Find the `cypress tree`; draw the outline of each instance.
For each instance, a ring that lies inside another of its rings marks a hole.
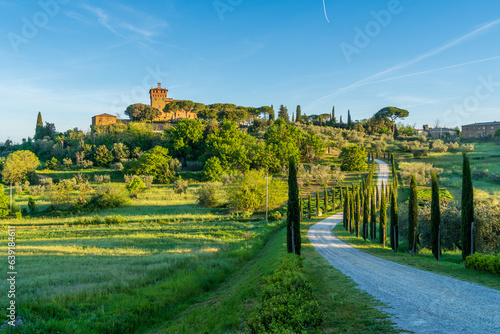
[[[393,182],[395,189],[397,189],[399,185],[398,184],[398,179],[397,170],[396,170],[394,154],[391,154],[391,162],[392,168]]]
[[[43,133],[44,131],[42,118],[41,113],[40,111],[37,116],[37,120],[36,125],[34,138],[35,140],[39,139],[43,139],[44,135]]]
[[[302,223],[303,219],[303,199],[304,198],[300,197],[300,220]]]
[[[462,254],[463,259],[465,260],[467,256],[476,251],[472,248],[471,241],[471,231],[472,223],[474,220],[473,192],[473,186],[471,176],[470,164],[468,156],[463,152],[463,167],[462,190],[462,219],[461,232]]]
[[[360,237],[360,194],[359,189],[358,189],[355,195],[355,227],[356,237]]]
[[[391,247],[395,253],[397,251],[399,243],[399,222],[397,202],[397,190],[395,187],[392,192],[391,201],[391,208],[390,212],[391,216],[391,224],[390,237]]]
[[[414,256],[416,249],[417,240],[418,222],[418,207],[417,188],[416,179],[415,175],[411,175],[410,189],[409,204],[409,222],[408,243],[411,255]]]
[[[352,127],[352,121],[350,113],[350,110],[348,110],[348,116],[347,129],[352,129],[353,125]]]
[[[37,118],[36,126],[37,128],[39,127],[43,127],[43,123],[42,119],[41,112],[39,112]]]
[[[340,117],[340,122],[338,123],[343,124],[342,118],[342,114]]]
[[[308,218],[311,219],[311,195],[309,192],[308,197]]]
[[[368,190],[366,190],[363,203],[363,237],[365,241],[368,237],[368,233],[369,215],[369,194]]]
[[[350,199],[349,190],[347,187],[346,190],[344,204],[344,213],[346,225],[345,223],[346,232],[347,231],[351,232],[350,231],[350,217],[351,219],[350,212]]]
[[[335,115],[335,108],[333,105],[332,110],[332,114],[331,119],[332,121],[332,125],[337,123],[337,121]]]
[[[326,186],[324,186],[324,210],[325,216],[328,211],[328,195]]]
[[[275,113],[273,105],[271,105],[271,109],[269,111],[269,121],[274,121],[275,119]]]
[[[344,201],[343,196],[343,187],[340,187],[340,201],[339,206],[340,206],[342,205]]]
[[[376,195],[376,209],[378,210],[380,207],[380,200],[379,191],[379,187],[377,187],[379,186],[375,187]]]
[[[287,122],[291,122],[290,121],[287,108],[285,106],[281,105],[278,113],[278,117],[280,120],[280,118]]]
[[[432,191],[431,214],[431,234],[432,252],[436,260],[440,260],[441,253],[440,242],[440,223],[441,219],[440,210],[439,187],[436,173],[433,170],[432,175]]]
[[[319,215],[320,210],[319,199],[319,192],[316,188],[316,217],[320,216]]]
[[[295,122],[293,113],[292,116],[292,123]]]
[[[384,188],[382,184],[381,197],[381,202],[379,216],[380,214],[379,225],[379,241],[382,246],[385,247],[386,237],[387,212],[387,210],[386,197],[384,193]]]
[[[351,234],[353,234],[355,230],[355,193],[353,189],[350,196],[350,206],[351,214],[350,212],[351,217],[350,230]]]
[[[298,104],[296,110],[296,114],[295,121],[297,122],[301,122],[302,115],[301,114],[301,106],[299,105]]]
[[[290,157],[289,163],[288,194],[287,217],[287,250],[289,254],[293,252],[299,256],[301,252],[300,218],[299,189],[297,179],[297,170],[294,159]]]
[[[370,228],[370,236],[372,240],[372,242],[374,242],[376,237],[376,209],[374,192],[372,192],[371,201],[371,207]]]
[[[336,208],[336,199],[335,188],[332,188],[332,212],[335,212]]]

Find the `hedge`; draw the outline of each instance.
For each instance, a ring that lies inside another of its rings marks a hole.
[[[283,258],[271,277],[268,278],[260,293],[259,302],[256,307],[253,315],[250,319],[248,323],[251,333],[305,333],[320,325],[322,318],[317,301],[314,300],[311,287],[304,277],[301,257],[294,254],[289,254]]]
[[[477,253],[468,256],[464,262],[466,266],[475,270],[496,274],[500,275],[500,254],[496,256],[494,255],[489,255]]]

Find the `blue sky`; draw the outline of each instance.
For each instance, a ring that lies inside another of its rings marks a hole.
[[[0,0],[0,142],[9,138],[18,143],[22,138],[33,136],[37,112],[41,110],[44,121],[55,123],[59,132],[76,127],[88,131],[92,116],[100,113],[121,114],[129,104],[148,101],[148,90],[159,82],[169,90],[169,97],[207,103],[226,102],[244,106],[285,105],[292,112],[299,103],[306,114],[329,113],[334,105],[337,115],[343,115],[344,121],[349,108],[354,119],[368,118],[386,105],[409,109],[411,115],[404,122],[420,127],[424,124],[453,126],[482,121],[500,120],[500,3],[496,1],[434,1],[426,0],[374,1],[295,0],[283,1],[239,0],[195,1],[168,0],[158,1],[89,1],[47,0],[27,2]]]

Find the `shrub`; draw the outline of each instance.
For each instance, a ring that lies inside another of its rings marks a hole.
[[[448,150],[451,152],[458,152],[459,148],[459,143],[457,142],[451,142],[447,144]]]
[[[115,170],[120,170],[120,171],[124,169],[123,164],[121,162],[117,162],[113,164],[110,167],[110,169]]]
[[[97,183],[103,183],[103,175],[94,175],[94,181]]]
[[[202,163],[198,161],[186,161],[186,165],[185,170],[190,171],[201,171],[203,168],[203,163]]]
[[[36,211],[37,206],[35,200],[30,196],[28,200],[28,207],[30,211],[31,214],[35,213]]]
[[[474,151],[474,144],[470,144],[468,145],[464,145],[460,146],[461,151],[464,152],[470,152]]]
[[[176,158],[172,158],[169,163],[170,169],[176,172],[179,172],[181,170],[182,166],[181,162]]]
[[[500,275],[500,254],[496,256],[494,255],[489,255],[477,253],[472,254],[474,255],[468,255],[464,262],[465,266],[476,270]]]
[[[419,158],[424,157],[428,155],[428,148],[426,147],[420,147],[422,148],[413,149],[412,152],[414,158]]]
[[[221,178],[223,171],[219,158],[215,157],[211,157],[206,161],[204,166],[203,169],[203,176],[206,181],[210,181],[213,182],[217,181],[221,181]]]
[[[169,163],[171,158],[168,154],[168,149],[160,146],[156,146],[144,153],[138,160],[129,162],[126,168],[127,171],[136,175],[150,175],[159,183],[166,184],[171,182],[175,175],[175,171],[171,170]]]
[[[143,180],[139,177],[136,177],[132,179],[132,181],[126,185],[126,189],[129,191],[130,195],[135,196],[133,197],[138,198],[140,193],[145,187]]]
[[[350,145],[352,146],[343,147],[341,152],[339,156],[341,163],[341,171],[358,171],[362,170],[366,163],[367,155],[365,149],[359,146],[355,145]]]
[[[44,186],[45,190],[50,189],[53,185],[53,179],[49,177],[45,177],[47,178],[42,178],[40,179],[40,183]]]
[[[489,169],[479,170],[476,169],[472,171],[472,177],[477,179],[478,178],[484,178],[488,177]]]
[[[44,190],[43,186],[41,185],[35,185],[30,187],[28,192],[30,196],[37,196],[42,194]]]
[[[94,165],[93,161],[87,160],[82,160],[82,164],[81,164],[83,168],[89,168],[93,166]]]
[[[475,236],[475,249],[481,253],[496,253],[500,252],[500,205],[497,199],[493,197],[485,199],[478,199],[474,201],[474,213],[476,225],[475,226],[476,231]]]
[[[268,218],[269,221],[273,222],[278,221],[282,219],[282,214],[278,211],[274,211],[276,212],[271,213]]]
[[[73,163],[71,159],[72,158],[63,158],[62,163],[66,168],[69,168]]]
[[[179,194],[186,193],[188,188],[188,181],[186,180],[179,179],[175,181],[173,187],[174,193]]]
[[[124,187],[116,184],[108,183],[99,189],[97,195],[90,203],[93,204],[99,208],[114,208],[123,206],[127,204],[129,200],[128,195]]]
[[[50,170],[54,170],[57,169],[58,165],[59,165],[59,161],[54,157],[51,158],[53,159],[48,160],[45,165],[45,168]]]
[[[442,140],[438,139],[432,142],[432,151],[438,153],[442,153],[447,151],[448,150],[448,146],[444,144]]]
[[[290,254],[283,258],[271,277],[268,278],[266,283],[262,288],[259,298],[259,302],[254,311],[254,315],[250,319],[248,323],[251,333],[303,333],[320,325],[322,321],[322,316],[317,301],[314,300],[311,286],[306,280],[303,273],[302,260],[299,256]]]
[[[104,218],[104,222],[109,225],[116,224],[123,224],[127,222],[122,216],[118,215],[115,215],[111,216],[107,216]]]
[[[329,179],[330,179],[330,175],[329,173],[331,170],[330,166],[326,165],[321,165],[318,164],[311,166],[310,173],[310,175],[316,179],[319,184],[323,185],[327,184]]]
[[[215,207],[219,205],[220,201],[218,194],[218,190],[219,186],[215,183],[206,183],[197,190],[197,201],[200,206],[205,207]]]

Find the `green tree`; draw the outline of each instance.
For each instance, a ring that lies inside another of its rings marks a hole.
[[[51,170],[55,170],[57,169],[59,165],[59,161],[54,157],[53,157],[45,163],[45,168]]]
[[[229,206],[232,211],[239,212],[253,212],[257,210],[265,210],[266,204],[266,173],[262,170],[250,170],[242,176],[237,179],[228,190]],[[270,210],[277,208],[287,200],[287,184],[281,180],[274,178],[269,179],[268,206]]]
[[[353,234],[355,230],[355,226],[354,222],[355,218],[355,203],[356,205],[355,198],[355,191],[353,188],[351,192],[350,203],[350,218],[351,216],[350,225],[350,233]]]
[[[392,131],[394,134],[395,130],[395,123],[396,119],[403,119],[407,117],[408,117],[409,113],[407,110],[398,108],[396,107],[385,107],[378,111],[373,117],[374,119],[379,120],[390,120],[390,124],[392,125]]]
[[[369,191],[368,189],[364,191],[365,197],[364,195],[363,206],[363,238],[365,242],[368,237],[369,233],[368,229],[369,227],[369,198],[368,193],[369,195]]]
[[[113,156],[111,152],[109,151],[105,145],[100,145],[96,150],[94,156],[94,160],[98,166],[108,166],[113,160]]]
[[[344,146],[339,156],[341,163],[341,171],[360,171],[365,167],[367,155],[365,149],[357,145]]]
[[[297,170],[294,159],[290,157],[289,164],[288,191],[287,220],[287,250],[289,254],[293,252],[299,256],[301,252],[300,218],[299,189],[297,179]]]
[[[206,161],[204,166],[203,169],[203,176],[204,180],[209,181],[220,181],[222,176],[223,170],[220,161],[217,157],[211,157]]]
[[[349,188],[346,188],[346,191],[344,203],[344,226],[346,230],[346,231],[350,231],[350,222],[351,218],[350,211],[350,199]]]
[[[360,238],[360,219],[361,211],[360,213],[361,202],[359,189],[358,188],[355,194],[354,193],[355,197],[355,222],[355,229],[356,237]]]
[[[290,121],[287,108],[285,106],[281,105],[278,114],[278,119],[283,119],[286,123],[290,122]]]
[[[432,190],[431,213],[431,234],[432,252],[436,260],[440,260],[441,253],[440,240],[440,230],[441,216],[440,209],[439,188],[437,175],[434,170],[432,173]]]
[[[418,205],[417,188],[417,184],[415,175],[411,175],[410,189],[409,204],[409,210],[408,212],[409,216],[408,221],[409,219],[408,243],[411,255],[414,256],[416,251],[418,227]]]
[[[384,187],[382,182],[381,195],[381,200],[379,225],[379,241],[382,246],[385,247],[386,237],[387,215],[387,208],[386,197],[384,193]]]
[[[205,127],[200,120],[194,119],[181,119],[176,124],[176,125],[164,131],[167,137],[167,145],[172,156],[187,160],[195,160],[202,154],[203,146],[203,132]]]
[[[325,216],[328,211],[328,195],[327,188],[328,187],[324,186],[324,210]]]
[[[296,112],[296,116],[295,121],[301,123],[302,120],[301,107],[300,105],[297,105]]]
[[[34,199],[30,196],[28,200],[28,207],[31,214],[32,214],[36,213],[37,207],[37,205]],[[0,205],[1,208],[1,203]],[[1,217],[1,212],[0,215]],[[1,198],[0,201],[1,202]]]
[[[41,112],[38,112],[36,125],[34,138],[35,140],[42,139],[43,139],[43,124]]]
[[[10,212],[9,205],[9,198],[4,193],[4,188],[3,184],[0,184],[0,218],[7,216]]]
[[[331,120],[332,124],[336,124],[337,122],[337,120],[335,114],[335,108],[334,106],[332,107]]]
[[[316,217],[319,217],[320,213],[319,196],[319,192],[316,188]]]
[[[312,212],[311,203],[311,195],[309,192],[308,197],[308,218],[311,219],[311,210]]]
[[[397,189],[395,185],[393,183],[393,189],[391,199],[391,207],[390,214],[391,224],[390,237],[391,247],[395,253],[396,252],[397,252],[399,244],[399,216],[397,204]]]
[[[141,177],[135,177],[126,185],[126,189],[129,191],[130,195],[135,196],[133,197],[138,198],[140,193],[141,192],[145,189],[145,185]]]
[[[336,197],[335,188],[332,188],[332,212],[335,212],[336,208]]]
[[[12,184],[23,181],[26,177],[28,173],[33,171],[40,165],[40,161],[36,155],[30,151],[24,150],[12,152],[6,159],[3,168],[2,172],[2,176],[3,182]]]
[[[179,179],[175,180],[173,186],[174,193],[179,194],[185,194],[187,193],[188,185],[188,181],[186,180],[182,180],[182,178],[180,176]]]
[[[171,170],[169,162],[170,162],[171,158],[168,154],[168,149],[160,146],[156,146],[142,154],[137,161],[133,161],[128,164],[126,170],[126,174],[143,175],[149,175],[153,176],[155,181],[159,183],[170,183],[174,177],[175,171]]]
[[[122,143],[114,143],[111,151],[114,158],[115,159],[113,160],[118,162],[129,157],[129,151],[127,147]]]
[[[462,215],[461,232],[462,254],[463,259],[465,260],[467,256],[474,252],[474,249],[472,249],[471,240],[471,231],[472,223],[474,220],[474,203],[473,188],[471,174],[470,164],[469,159],[465,152],[463,154],[463,165],[462,188],[462,209],[461,207]]]
[[[347,129],[351,130],[353,127],[352,121],[350,113],[350,110],[348,110],[348,116]]]
[[[370,208],[371,206],[370,215],[370,237],[373,243],[375,241],[376,235],[376,213],[375,196],[374,197],[375,193],[376,192],[372,191],[371,202]]]
[[[128,106],[125,111],[125,115],[129,116],[133,121],[151,121],[154,119],[158,118],[161,114],[160,110],[149,105],[138,103],[136,104],[133,104]]]

